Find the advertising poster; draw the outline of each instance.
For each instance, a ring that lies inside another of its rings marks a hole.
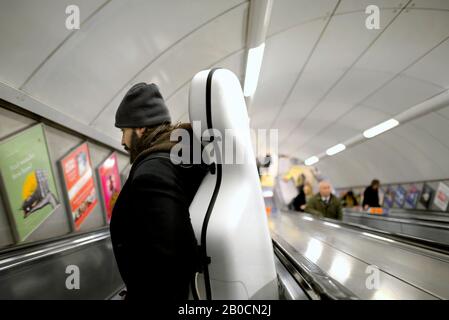
[[[411,209],[415,209],[417,206],[418,201],[420,192],[418,186],[415,184],[410,184],[412,185],[408,186],[405,198],[404,208]]]
[[[17,242],[22,242],[48,218],[59,204],[56,187],[44,133],[43,125],[36,125],[0,143],[0,170],[5,197],[7,204],[7,208],[16,238]]]
[[[449,201],[449,187],[445,184],[441,182],[440,182],[435,195],[434,200],[434,205],[438,207],[441,211],[446,211]]]
[[[93,171],[90,162],[90,157],[87,143],[83,143],[72,151],[60,161],[61,170],[65,185],[69,205],[76,230],[78,230],[80,226],[85,219],[91,212],[97,203],[97,198],[93,176]]]
[[[111,218],[113,208],[121,189],[121,185],[120,176],[118,168],[117,157],[116,153],[112,153],[98,168],[98,175],[100,183],[102,199],[106,213],[107,219],[108,224]]]
[[[395,191],[394,199],[394,203],[398,208],[402,208],[404,204],[406,192],[406,190],[402,185],[398,185]]]
[[[385,188],[384,194],[383,207],[388,209],[392,208],[392,207],[394,203],[395,193],[395,189],[397,188],[390,186],[389,186]]]
[[[422,192],[420,198],[419,202],[426,208],[424,209],[429,209],[431,200],[434,193],[434,189],[428,185],[426,184],[424,184]]]

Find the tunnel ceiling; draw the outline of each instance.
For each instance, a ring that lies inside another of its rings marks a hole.
[[[423,0],[407,1],[391,0],[379,1],[341,0],[274,0],[259,83],[250,111],[251,125],[255,128],[279,128],[279,152],[303,160],[353,136],[449,88],[449,1]],[[249,2],[238,0],[155,1],[143,0],[68,0],[56,1],[0,0],[0,82],[28,95],[55,110],[119,141],[121,133],[113,126],[115,111],[123,95],[135,82],[157,82],[169,106],[173,120],[187,121],[188,90],[190,79],[199,70],[218,65],[232,70],[242,80],[244,76]],[[365,184],[373,175],[385,181],[396,182],[449,177],[449,107],[429,114],[318,163],[317,167],[339,186]],[[73,3],[79,6],[81,15],[81,30],[70,31],[65,28],[65,8]],[[369,31],[365,26],[365,8],[373,3],[381,8],[381,29]]]

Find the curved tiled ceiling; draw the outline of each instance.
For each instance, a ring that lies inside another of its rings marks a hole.
[[[258,88],[252,101],[251,124],[254,128],[279,128],[280,152],[304,159],[348,138],[449,88],[449,1],[429,0],[274,0]],[[119,133],[113,126],[115,109],[126,91],[136,82],[157,82],[167,100],[173,120],[186,121],[189,80],[200,70],[219,65],[231,69],[243,80],[245,63],[249,1],[235,0],[70,0],[2,1],[0,13],[0,81],[7,86],[32,97],[64,115],[119,141]],[[319,162],[317,167],[339,186],[364,184],[375,175],[385,181],[401,181],[449,177],[448,159],[449,112],[447,108],[414,120],[392,131]],[[71,32],[65,28],[65,7],[70,4],[79,5],[81,12],[81,30]],[[381,29],[369,30],[364,27],[366,17],[365,8],[373,3],[381,8]]]

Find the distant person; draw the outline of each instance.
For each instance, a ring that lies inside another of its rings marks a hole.
[[[331,184],[327,181],[321,181],[319,184],[319,192],[310,199],[307,203],[305,209],[306,212],[322,217],[341,220],[342,218],[342,209],[341,204],[339,200],[336,196],[332,194],[331,189]]]
[[[348,190],[343,196],[341,200],[342,206],[347,208],[351,208],[356,207],[359,205],[357,200],[352,190]]]
[[[366,188],[364,192],[364,197],[362,207],[363,205],[364,210],[366,210],[370,207],[380,207],[379,200],[378,189],[379,191],[380,182],[378,179],[374,179],[373,181],[372,179],[371,185]]]
[[[306,196],[304,190],[304,184],[302,184],[298,186],[298,194],[292,201],[291,206],[292,210],[303,212],[305,212],[304,211],[306,204]]]

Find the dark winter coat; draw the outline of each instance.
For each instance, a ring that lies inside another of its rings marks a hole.
[[[127,288],[127,299],[152,301],[152,299],[170,301],[179,301],[188,299],[189,289],[189,283],[195,270],[198,259],[197,252],[197,243],[189,216],[189,206],[206,172],[201,166],[174,165],[170,160],[168,152],[152,152],[138,157],[133,164],[131,171],[114,207],[110,226],[110,230],[114,253],[121,276]]]
[[[378,190],[373,189],[371,186],[370,186],[366,188],[364,192],[363,205],[362,203],[363,206],[367,205],[370,207],[380,207],[379,201]]]
[[[334,219],[342,220],[343,213],[342,212],[342,208],[341,204],[339,200],[335,195],[331,194],[329,201],[327,204],[323,202],[319,193],[311,198],[307,203],[305,210],[306,212],[327,218]]]

